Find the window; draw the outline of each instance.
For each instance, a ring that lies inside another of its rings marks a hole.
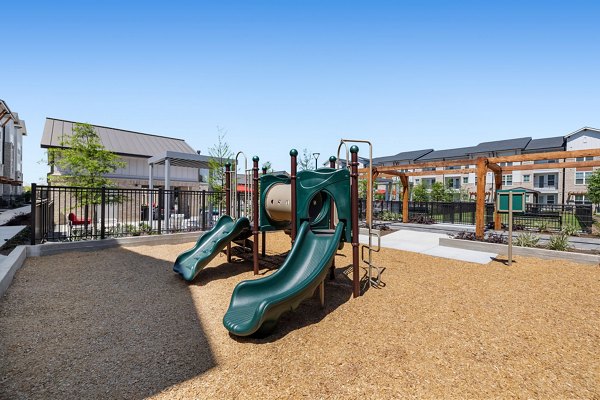
[[[415,181],[416,184],[419,184],[420,182],[420,178],[416,178]]]
[[[588,181],[591,177],[592,173],[592,171],[589,171],[585,172],[576,172],[575,175],[575,184],[580,185],[587,185]]]
[[[547,195],[546,198],[546,204],[555,204],[555,195],[551,194],[552,195]]]
[[[528,173],[527,175],[523,175],[523,182],[525,183],[529,183],[530,181],[530,176]]]
[[[534,164],[547,164],[558,163],[558,160],[554,159],[556,160],[538,160],[534,161]]]
[[[593,161],[594,159],[594,157],[592,156],[588,156],[584,157],[578,157],[577,156],[576,161],[580,162],[578,161]]]
[[[436,167],[425,167],[421,169],[424,171],[435,171],[436,169]]]
[[[511,185],[513,184],[512,179],[512,174],[507,174],[509,175],[503,175],[502,178],[502,184],[505,185]]]
[[[547,178],[548,186],[555,186],[555,175],[548,175]]]
[[[501,166],[513,166],[513,162],[502,162],[498,164]]]
[[[575,204],[582,205],[587,205],[592,204],[590,200],[586,199],[586,195],[575,195]]]
[[[468,177],[463,177],[462,182],[463,180],[463,184],[468,184]]]

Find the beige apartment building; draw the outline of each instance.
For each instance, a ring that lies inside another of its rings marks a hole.
[[[467,165],[442,167],[410,168],[414,171],[430,171],[431,175],[408,177],[413,185],[424,184],[429,187],[435,182],[443,182],[446,187],[454,191],[454,200],[474,200],[476,191],[476,173],[461,172],[461,170],[475,168],[475,160],[480,157],[495,157],[525,154],[573,150],[600,149],[600,129],[585,127],[563,136],[534,139],[530,137],[524,137],[505,140],[482,142],[475,146],[442,150],[426,149],[399,153],[395,155],[373,159],[373,166],[398,166],[421,163],[439,161],[474,160]],[[560,168],[513,171],[502,175],[502,188],[523,188],[527,190],[527,202],[545,204],[589,204],[587,197],[587,181],[596,167],[586,168]],[[401,192],[398,181],[394,179],[380,179],[378,183],[378,192],[385,195],[385,199],[398,199]],[[600,158],[589,157],[577,159],[566,159],[505,163],[501,166],[515,166],[529,164],[544,164],[567,161],[587,161]],[[491,202],[495,185],[493,173],[489,172],[486,178],[486,200]]]

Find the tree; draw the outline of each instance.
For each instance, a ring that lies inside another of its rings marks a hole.
[[[589,199],[593,204],[600,204],[600,169],[594,171],[588,179],[587,192]]]
[[[434,182],[431,187],[431,191],[430,196],[431,201],[444,201],[448,202],[453,200],[453,191],[446,188],[442,182]]]
[[[225,164],[230,161],[233,155],[229,145],[225,140],[226,133],[228,132],[222,128],[217,127],[218,135],[217,142],[214,146],[209,148],[209,154],[211,157],[209,160],[209,188],[214,191],[222,191],[225,187]]]
[[[274,171],[272,167],[272,163],[270,161],[266,161],[262,166],[262,169],[266,169],[266,172],[269,173],[270,173]]]
[[[413,190],[412,191],[412,200],[416,202],[423,201],[428,201],[429,199],[429,194],[426,185],[422,182],[419,184],[414,186]]]
[[[125,165],[114,152],[106,150],[93,126],[86,123],[76,123],[73,128],[72,135],[61,138],[61,148],[53,148],[48,150],[48,158],[51,166],[57,166],[63,174],[49,176],[50,182],[57,182],[69,186],[78,186],[92,188],[113,187],[114,183],[106,175]]]
[[[53,148],[48,150],[49,165],[59,167],[61,175],[51,175],[47,180],[71,187],[83,187],[97,189],[104,187],[110,188],[115,186],[112,180],[106,177],[106,175],[125,165],[115,153],[106,150],[93,126],[86,123],[76,123],[73,127],[71,136],[61,137],[61,148]],[[101,203],[101,191],[96,190],[74,191],[74,197],[76,205],[84,207],[84,219],[89,215],[89,205],[97,205]],[[97,231],[98,217],[96,207],[93,207],[93,229]],[[116,202],[122,201],[122,198],[112,198],[111,201]]]
[[[304,148],[301,156],[298,161],[298,165],[301,171],[302,170],[314,170],[314,161],[310,152],[310,151],[305,148]]]

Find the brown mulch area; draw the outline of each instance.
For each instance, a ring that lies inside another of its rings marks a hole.
[[[326,286],[326,309],[320,309],[317,299],[304,302],[296,312],[285,314],[273,335],[263,339],[234,338],[221,325],[233,289],[240,280],[254,278],[246,260],[226,264],[225,256],[218,256],[193,284],[187,284],[170,270],[176,255],[190,244],[133,247],[28,259],[0,304],[0,398],[144,398],[151,396],[161,399],[202,398],[413,398],[599,398],[600,358],[600,267],[519,257],[511,268],[498,261],[480,265],[385,249],[375,256],[375,263],[386,268],[382,278],[386,287],[369,289],[364,296],[352,300],[350,281],[345,273],[350,262],[350,246],[346,245],[337,258],[337,281]],[[268,234],[268,252],[272,255],[289,251],[289,238],[279,233]]]

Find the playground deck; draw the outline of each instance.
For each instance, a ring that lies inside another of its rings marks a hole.
[[[337,281],[326,286],[326,308],[321,310],[317,299],[304,302],[296,312],[283,317],[274,335],[265,339],[242,339],[230,336],[221,323],[234,287],[240,280],[253,278],[250,262],[226,264],[226,257],[218,255],[191,285],[171,271],[176,255],[193,245],[188,245],[144,246],[28,259],[0,304],[0,398],[211,398],[438,398],[445,397],[468,398],[518,397],[555,398],[598,398],[600,393],[597,383],[600,366],[600,314],[597,301],[600,296],[600,267],[518,257],[511,268],[498,261],[481,265],[386,249],[374,257],[377,264],[385,267],[383,289],[370,289],[366,295],[352,300],[351,280],[343,273],[352,260],[348,244],[337,256]],[[289,250],[289,239],[281,233],[268,234],[268,253],[278,254]]]

